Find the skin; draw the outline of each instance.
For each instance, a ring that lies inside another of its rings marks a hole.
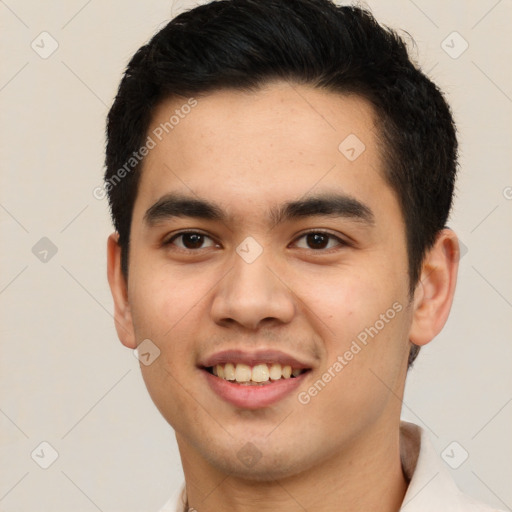
[[[132,349],[147,338],[160,348],[160,356],[150,365],[140,367],[152,400],[175,430],[185,475],[189,506],[203,512],[223,510],[242,511],[398,511],[408,485],[402,473],[399,452],[399,421],[410,343],[425,345],[441,330],[448,316],[454,292],[459,254],[456,234],[445,228],[425,258],[420,281],[410,301],[404,220],[394,192],[385,182],[372,109],[364,99],[276,81],[255,92],[219,91],[197,98],[198,104],[146,157],[133,213],[128,282],[122,274],[116,233],[108,239],[108,276],[114,300],[117,332],[123,344]],[[298,390],[272,406],[254,410],[240,409],[221,399],[207,386],[198,362],[207,355],[233,347],[250,350],[276,348],[308,363],[312,369]],[[333,191],[348,195],[366,205],[373,212],[373,224],[345,216],[310,216],[274,225],[267,212],[289,201]],[[162,219],[151,226],[143,219],[147,210],[168,192],[209,200],[227,213],[223,222],[185,217]],[[364,330],[396,303],[403,308],[306,406],[297,399],[298,392],[308,390]],[[351,132],[364,142],[366,149],[355,161],[349,161],[337,148]],[[186,250],[183,237],[168,245],[162,244],[181,230],[198,230],[207,236],[203,247]],[[148,134],[187,100],[169,98],[157,108]],[[250,235],[264,250],[253,263],[246,263],[235,250]],[[342,241],[331,238],[326,249],[310,248],[304,231],[327,231]],[[261,458],[248,467],[236,455],[250,441]]]

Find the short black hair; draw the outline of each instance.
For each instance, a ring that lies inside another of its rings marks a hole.
[[[132,157],[144,145],[155,108],[165,99],[204,95],[222,89],[255,91],[273,80],[283,80],[343,94],[357,94],[374,106],[385,178],[396,194],[405,221],[409,267],[408,272],[411,297],[420,276],[423,258],[434,243],[438,232],[445,227],[450,212],[457,166],[457,146],[456,131],[450,109],[440,90],[410,59],[405,42],[395,31],[379,24],[368,10],[353,6],[338,6],[330,0],[216,0],[183,13],[172,20],[137,51],[128,64],[108,116],[107,131],[105,186],[122,254],[122,269],[127,279],[131,220],[143,162]],[[413,346],[409,358],[410,365],[420,348]]]

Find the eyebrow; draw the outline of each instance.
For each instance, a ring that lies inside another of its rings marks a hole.
[[[302,218],[320,216],[324,216],[348,218],[370,225],[374,225],[375,221],[375,217],[370,207],[351,196],[345,194],[333,193],[328,193],[308,197],[294,201],[288,202],[276,209],[271,209],[271,218],[274,226],[286,221]]]
[[[156,224],[161,221],[168,220],[177,217],[187,217],[210,220],[225,221],[226,215],[220,207],[206,200],[193,197],[185,196],[174,194],[167,194],[162,197],[147,210],[144,216],[145,222],[151,226]]]
[[[282,206],[270,208],[269,217],[273,227],[286,221],[309,217],[324,216],[347,218],[361,222],[370,226],[375,223],[375,217],[369,206],[349,195],[336,193],[329,193],[310,196],[293,201],[286,202]],[[169,219],[187,217],[208,220],[227,222],[228,214],[219,206],[205,199],[175,194],[167,194],[162,197],[147,210],[144,216],[144,221],[150,226]]]

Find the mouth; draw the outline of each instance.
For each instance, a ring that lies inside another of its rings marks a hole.
[[[262,363],[251,366],[247,364],[234,363],[217,364],[203,369],[210,374],[228,382],[243,386],[267,386],[282,380],[294,379],[311,370],[308,368],[295,368],[290,365],[283,365],[279,363]]]
[[[230,362],[201,368],[207,384],[212,391],[222,400],[240,409],[251,410],[260,409],[274,405],[288,397],[293,396],[298,387],[303,383],[313,369],[309,368],[298,368],[278,363],[259,363],[252,365],[241,363],[231,363]]]
[[[244,350],[235,349],[218,352],[200,361],[198,367],[203,375],[209,388],[222,400],[242,409],[258,409],[270,406],[290,396],[305,380],[313,370],[313,366],[279,350],[268,349],[251,352]]]

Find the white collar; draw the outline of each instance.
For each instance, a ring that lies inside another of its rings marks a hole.
[[[450,474],[446,464],[434,448],[424,429],[412,423],[401,421],[400,427],[401,453],[401,460],[404,473],[410,481],[400,511],[409,512],[450,512],[454,511],[475,512],[499,512],[493,508],[478,502],[460,491]]]

